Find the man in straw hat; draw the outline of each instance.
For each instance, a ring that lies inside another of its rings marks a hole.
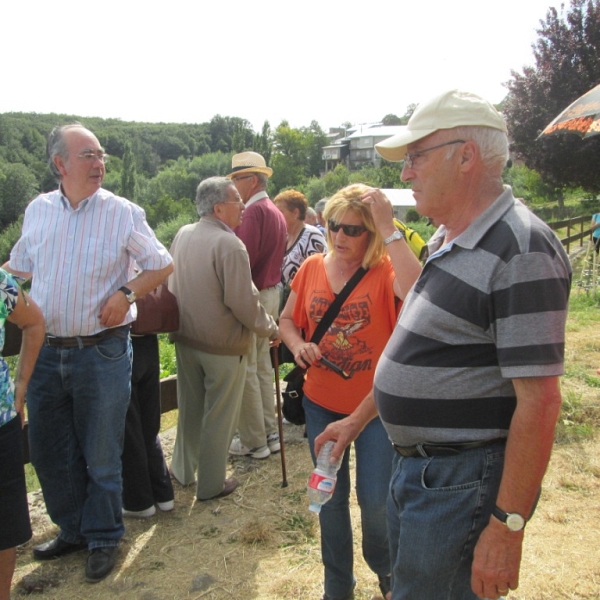
[[[233,181],[245,206],[242,224],[235,229],[235,233],[245,244],[248,252],[253,281],[260,293],[260,301],[267,313],[277,319],[279,309],[279,284],[281,277],[281,268],[286,246],[286,225],[282,214],[275,206],[266,193],[267,182],[273,171],[267,166],[263,157],[256,152],[243,152],[232,156],[232,172],[227,176]],[[234,437],[229,450],[231,454],[263,459],[280,450],[278,427],[274,406],[272,369],[269,348],[269,339],[253,335],[253,341],[248,359],[247,372],[238,427],[239,437]]]
[[[316,440],[336,439],[335,458],[378,411],[398,454],[387,507],[393,568],[393,600],[464,600],[472,598],[497,599],[517,587],[525,525],[533,513],[550,456],[560,404],[559,376],[563,373],[565,320],[571,279],[570,263],[556,236],[502,185],[501,175],[509,154],[505,119],[488,102],[475,95],[452,90],[418,106],[404,131],[375,146],[384,159],[404,162],[402,178],[411,183],[418,211],[443,226],[438,242],[404,303],[400,318],[377,367],[373,392],[350,417],[333,425]]]

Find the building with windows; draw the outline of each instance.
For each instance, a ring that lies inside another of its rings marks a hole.
[[[345,130],[336,129],[329,131],[333,138],[331,144],[322,148],[323,152],[322,157],[325,162],[325,172],[332,170],[339,164],[343,164],[350,170],[358,170],[364,166],[380,166],[382,159],[375,150],[375,144],[380,142],[400,132],[405,126],[386,126],[378,123],[361,125]]]

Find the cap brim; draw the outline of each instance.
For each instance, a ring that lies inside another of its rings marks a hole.
[[[393,162],[397,162],[403,160],[406,154],[408,145],[417,141],[437,131],[437,129],[417,130],[411,130],[407,128],[403,131],[375,145],[376,151],[386,160]]]
[[[248,168],[238,169],[228,174],[226,177],[231,178],[236,175],[247,173],[260,173],[265,175],[270,178],[273,174],[273,170],[269,167],[246,167]]]

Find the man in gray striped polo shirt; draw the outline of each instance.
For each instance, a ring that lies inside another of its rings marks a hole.
[[[500,177],[509,154],[505,121],[492,105],[473,94],[452,90],[418,106],[404,131],[375,146],[387,161],[404,161],[402,179],[411,183],[418,211],[441,226],[421,274],[406,299],[397,326],[379,362],[372,392],[352,416],[335,424],[317,440],[337,439],[334,457],[378,412],[398,453],[390,487],[388,511],[393,569],[393,600],[499,598],[517,586],[525,524],[534,511],[549,458],[561,401],[558,377],[563,373],[564,330],[571,279],[569,260],[554,233],[515,198]]]

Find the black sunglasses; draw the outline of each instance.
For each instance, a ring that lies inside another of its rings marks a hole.
[[[368,230],[362,225],[353,225],[338,223],[331,218],[328,222],[328,228],[333,232],[337,233],[341,228],[345,235],[349,237],[358,237]]]

